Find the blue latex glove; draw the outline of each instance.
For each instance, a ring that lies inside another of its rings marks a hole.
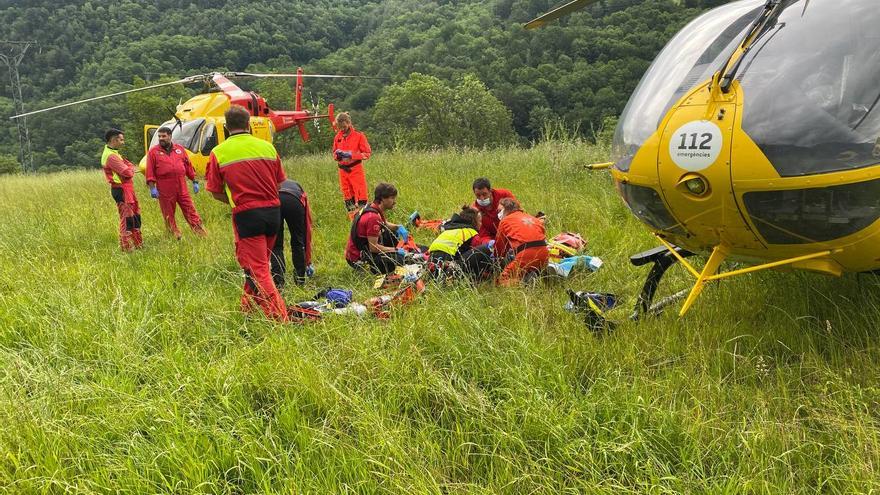
[[[197,181],[193,181],[192,186],[193,192],[194,194],[198,194],[200,191],[200,186],[198,182]]]
[[[406,251],[402,248],[397,248],[397,254],[402,257],[405,257],[406,253]]]
[[[403,242],[407,242],[409,238],[409,235],[408,231],[403,225],[399,225],[396,232],[398,236]]]
[[[347,159],[351,159],[352,157],[352,152],[348,151],[341,151],[340,154],[341,157]]]
[[[153,186],[150,186],[150,193],[151,197],[155,199],[159,197],[159,193],[157,188],[154,184]]]
[[[306,267],[305,271],[305,275],[308,277],[313,277],[315,273],[314,265],[310,264]]]
[[[487,244],[487,248],[488,246],[489,250],[494,250],[494,246],[496,242],[494,239],[492,240],[490,240]]]

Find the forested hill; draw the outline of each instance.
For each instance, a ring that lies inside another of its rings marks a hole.
[[[308,71],[387,76],[387,81],[306,82],[313,95],[354,112],[358,124],[377,135],[377,144],[390,143],[393,118],[407,119],[394,104],[413,72],[436,77],[416,81],[455,93],[470,82],[467,91],[489,90],[488,108],[499,100],[507,110],[496,112],[522,141],[535,140],[546,122],[559,118],[586,135],[599,126],[605,117],[617,115],[648,64],[671,35],[700,12],[727,0],[608,0],[538,31],[524,31],[522,23],[562,3],[549,0],[360,0],[356,2],[275,0],[255,2],[244,0],[70,1],[64,0],[0,1],[0,40],[35,40],[39,43],[20,67],[25,108],[29,110],[155,81],[217,70],[290,71],[301,65]],[[135,138],[146,119],[165,120],[172,105],[198,89],[171,89],[135,98],[120,98],[32,117],[28,120],[37,166],[49,169],[94,165],[101,130],[111,124],[122,126]],[[11,90],[4,67],[0,116],[7,122],[0,130],[0,170],[17,152],[16,127],[5,118],[12,114]],[[290,108],[290,84],[240,81],[241,86],[262,92],[274,108]],[[141,151],[130,145],[128,154],[136,159]],[[377,112],[376,105],[384,95],[387,99]]]

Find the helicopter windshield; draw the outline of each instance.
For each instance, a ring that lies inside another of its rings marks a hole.
[[[196,142],[200,136],[199,130],[206,120],[203,118],[182,122],[171,120],[163,123],[161,127],[168,127],[172,129],[172,142],[180,145],[192,151],[198,152],[201,148],[201,143]],[[150,143],[150,148],[158,144],[158,131],[153,136]]]
[[[612,150],[612,155],[616,168],[626,172],[633,157],[641,145],[655,132],[670,107],[696,85],[709,79],[734,52],[750,26],[764,5],[764,0],[743,0],[718,7],[695,19],[670,40],[649,68],[634,91],[622,113],[615,134]]]
[[[859,168],[880,163],[880,83],[880,34],[877,30],[880,14],[876,0],[840,0],[833,2],[787,0],[776,22],[767,28],[761,37],[745,56],[738,76],[744,92],[743,128],[761,149],[781,176],[797,176]]]

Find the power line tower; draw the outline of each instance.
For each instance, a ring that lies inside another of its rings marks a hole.
[[[16,115],[24,113],[20,79],[18,68],[29,48],[36,45],[36,41],[0,41],[0,60],[8,67],[11,81],[14,104],[14,111]],[[19,138],[19,160],[25,173],[34,171],[33,161],[26,117],[22,117],[16,120]]]

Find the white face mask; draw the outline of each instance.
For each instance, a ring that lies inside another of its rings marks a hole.
[[[476,201],[478,205],[485,207],[489,206],[491,203],[491,198],[486,198],[482,199],[477,199]]]
[[[503,211],[499,211],[497,216],[499,220],[503,219],[504,213],[503,215]]]

